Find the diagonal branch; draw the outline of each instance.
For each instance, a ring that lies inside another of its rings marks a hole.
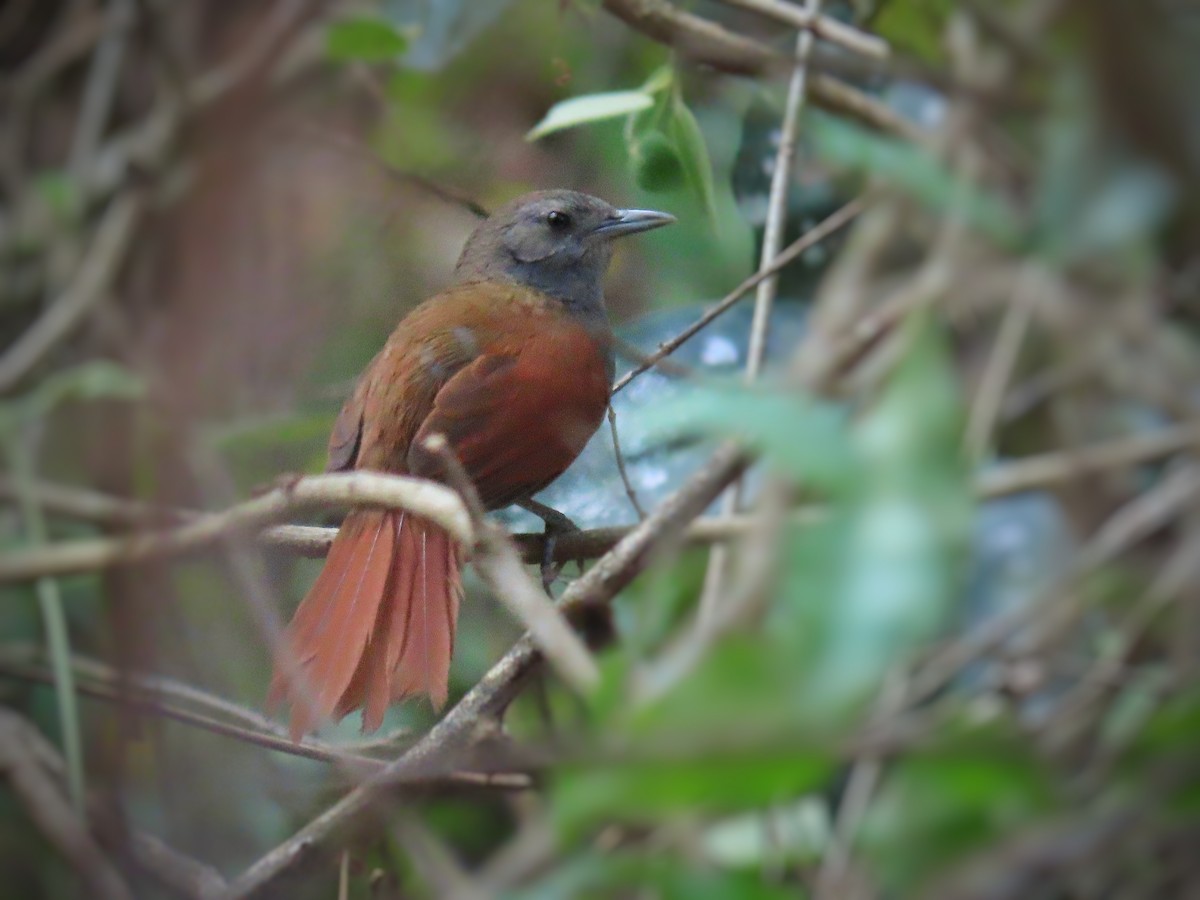
[[[541,658],[528,635],[519,640],[429,733],[379,774],[361,785],[286,841],[263,856],[230,885],[228,898],[264,897],[279,877],[303,862],[317,844],[330,841],[363,818],[395,779],[444,764],[446,757],[467,742],[480,723],[501,713]],[[746,466],[742,450],[727,444],[717,450],[707,464],[680,490],[670,497],[565,592],[560,604],[565,612],[579,611],[590,605],[607,603],[644,568],[650,555],[679,536],[688,522],[697,517]]]

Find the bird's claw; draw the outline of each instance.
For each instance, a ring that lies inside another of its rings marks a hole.
[[[552,589],[553,584],[561,572],[561,566],[554,562],[558,538],[564,534],[580,531],[579,527],[567,516],[561,512],[536,501],[528,500],[518,505],[542,519],[544,524],[541,565],[541,578],[543,587],[548,595],[553,596]]]

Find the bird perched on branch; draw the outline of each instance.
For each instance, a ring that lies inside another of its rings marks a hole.
[[[403,319],[362,375],[336,421],[329,443],[328,471],[362,469],[441,479],[443,469],[425,442],[433,435],[443,435],[489,509],[527,501],[561,474],[579,454],[606,414],[613,374],[612,340],[601,288],[615,238],[670,224],[672,216],[651,210],[617,209],[597,198],[573,191],[547,191],[522,196],[481,223],[468,239],[456,266],[452,286],[424,302]],[[441,527],[407,512],[365,510],[352,511],[342,524],[321,573],[297,611],[284,636],[267,702],[274,708],[287,697],[292,703],[291,731],[294,739],[329,718],[338,719],[362,706],[364,731],[378,729],[388,705],[411,696],[427,695],[436,707],[445,703],[460,594],[461,549]]]

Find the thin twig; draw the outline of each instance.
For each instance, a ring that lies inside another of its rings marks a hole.
[[[53,847],[61,853],[86,883],[88,895],[107,900],[131,900],[133,894],[117,869],[105,855],[90,833],[88,826],[72,809],[55,773],[47,770],[42,760],[58,756],[34,728],[16,713],[0,707],[0,772],[9,783],[14,794],[35,826]]]
[[[612,390],[614,394],[623,389],[630,381],[657,364],[734,305],[763,281],[775,275],[806,251],[848,224],[864,210],[867,201],[860,197],[847,203],[804,234],[776,256],[768,267],[761,269],[747,278],[703,314],[692,324],[675,336],[660,344],[657,350],[615,382]]]
[[[9,392],[36,367],[54,347],[75,328],[112,285],[133,237],[135,228],[141,216],[143,201],[139,195],[131,192],[117,197],[111,202],[97,226],[91,244],[72,281],[62,293],[0,358],[0,394]]]
[[[1077,592],[1066,591],[1064,586],[1108,563],[1156,531],[1190,505],[1200,496],[1200,468],[1190,466],[1179,469],[1154,488],[1139,495],[1111,515],[1074,559],[1068,572],[1016,609],[997,616],[967,635],[951,643],[929,658],[914,675],[909,696],[909,703],[918,703],[935,693],[967,665],[989,652],[1036,618],[1061,613],[1064,605],[1072,606],[1079,602]]]
[[[155,836],[142,832],[136,832],[128,836],[128,853],[134,865],[151,876],[161,884],[179,895],[196,900],[218,896],[227,888],[225,880],[213,867],[185,855]]]
[[[80,694],[174,721],[269,750],[320,761],[349,763],[370,770],[383,765],[380,760],[323,743],[305,740],[293,742],[284,730],[267,719],[253,726],[232,722],[177,705],[156,691],[128,679],[124,685],[81,677],[76,687]],[[0,658],[0,674],[40,683],[51,683],[51,672],[44,666]]]
[[[631,504],[639,521],[646,519],[646,513],[638,498],[637,493],[628,475],[624,455],[621,448],[618,432],[615,409],[610,402],[607,412],[607,416],[617,468],[627,497]]]
[[[400,169],[382,159],[366,145],[341,134],[333,133],[306,125],[297,125],[288,128],[302,133],[306,138],[329,146],[343,153],[368,162],[397,183],[414,185],[448,204],[459,207],[478,219],[486,219],[490,214],[488,210],[469,196],[447,188],[425,175]]]
[[[28,490],[45,514],[108,526],[127,528],[181,521],[195,517],[199,513],[156,506],[152,504],[108,494],[85,487],[62,485],[42,480],[21,485],[10,475],[0,474],[0,501],[16,502],[19,498],[19,490]]]
[[[417,817],[410,813],[404,813],[394,829],[397,840],[406,851],[412,864],[432,896],[462,900],[485,900],[490,896],[462,866],[442,840],[428,829]]]
[[[82,181],[110,116],[129,33],[134,23],[135,9],[132,0],[109,0],[106,30],[93,53],[68,159],[68,170],[76,181]]]
[[[975,460],[981,459],[991,441],[992,434],[1035,308],[1037,289],[1035,270],[1028,264],[1017,276],[1012,297],[1005,314],[991,354],[986,364],[970,414],[965,439],[968,458]]]
[[[782,248],[796,152],[799,120],[803,110],[807,87],[809,59],[814,41],[813,33],[805,22],[796,39],[796,65],[791,72],[779,142],[772,173],[759,267],[760,272],[774,267]],[[750,384],[757,380],[764,364],[771,314],[778,287],[778,275],[771,274],[760,281],[757,287],[744,373],[745,381]],[[728,544],[719,544],[711,550],[698,605],[696,628],[705,629],[716,614],[716,607],[724,593],[730,556]],[[739,477],[722,500],[722,514],[730,515],[738,511],[743,499],[743,481]],[[820,0],[807,0],[804,11],[810,22],[819,15]]]
[[[1057,451],[1012,461],[986,469],[977,478],[977,493],[984,497],[995,497],[1067,483],[1100,473],[1146,462],[1186,450],[1200,447],[1200,423],[1191,422],[1168,427],[1152,432],[1081,448]]]
[[[850,772],[838,809],[832,835],[821,860],[815,894],[816,900],[836,900],[841,894],[851,858],[851,849],[858,830],[883,771],[883,754],[864,751],[856,760]],[[887,723],[903,709],[905,697],[906,678],[890,678],[885,680],[877,702],[873,723]],[[868,724],[865,731],[872,731],[872,724]]]

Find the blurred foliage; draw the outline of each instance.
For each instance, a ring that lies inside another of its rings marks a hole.
[[[732,541],[724,601],[745,605],[737,620],[708,632],[697,614],[711,556],[706,544],[670,548],[613,601],[618,640],[598,655],[602,685],[582,699],[540,674],[504,718],[514,758],[535,771],[535,789],[415,790],[400,803],[445,858],[413,848],[403,827],[365,829],[349,842],[349,896],[446,896],[444,862],[490,897],[1182,898],[1200,891],[1193,849],[1200,816],[1196,503],[1177,502],[1132,553],[1104,555],[1128,530],[1127,505],[1144,516],[1180,499],[1153,493],[1196,462],[1187,447],[992,499],[977,487],[1021,456],[1055,453],[1114,438],[1150,441],[1195,419],[1200,397],[1200,219],[1191,200],[1200,160],[1176,87],[1156,76],[1196,16],[1163,0],[1142,6],[1136,32],[1117,2],[885,0],[825,4],[832,15],[883,36],[892,56],[880,65],[819,41],[818,66],[930,135],[916,144],[844,109],[805,108],[785,207],[788,242],[864,191],[874,204],[857,225],[809,250],[783,273],[768,324],[765,377],[746,383],[751,297],[674,353],[691,378],[647,371],[613,399],[632,486],[649,509],[678,489],[721,440],[736,440],[760,461],[744,477],[745,508],[780,517],[773,529]],[[69,288],[112,180],[155,201],[91,314],[0,397],[0,434],[9,472],[0,520],[4,552],[129,529],[132,522],[38,505],[34,477],[184,508],[221,508],[288,474],[319,471],[336,408],[399,316],[445,282],[474,214],[426,185],[494,207],[527,189],[565,185],[678,215],[679,225],[641,237],[616,259],[607,297],[622,340],[650,354],[754,269],[779,142],[785,78],[732,78],[635,32],[591,0],[385,0],[339,4],[310,21],[271,78],[203,112],[161,149],[120,157],[131,131],[264,25],[262,3],[226,15],[205,4],[158,5],[129,42],[90,169],[72,158],[92,46],[58,69],[35,50],[81,20],[62,15],[16,64],[0,177],[0,331],[14,345]],[[342,796],[349,776],[336,767],[242,742],[154,712],[74,695],[96,675],[72,656],[138,667],[257,711],[270,675],[262,622],[294,608],[319,566],[277,549],[231,557],[223,550],[193,559],[5,587],[0,613],[0,700],[32,719],[63,751],[74,791],[84,783],[138,827],[234,876]],[[569,472],[540,496],[587,529],[634,521],[604,428]],[[74,897],[77,886],[10,791],[0,790],[0,853],[16,896]],[[450,688],[460,698],[520,634],[470,573]],[[854,311],[859,347],[819,392],[801,379],[796,348],[832,353],[831,296]],[[680,6],[781,49],[794,41],[788,30],[714,0]],[[438,719],[424,704],[389,710],[387,759]],[[332,896],[337,866],[322,861],[279,896]],[[1007,368],[978,460],[965,449],[997,368]],[[358,740],[355,716],[320,735],[341,748]],[[1033,283],[1037,305],[1022,324],[1015,284]],[[497,515],[516,530],[536,523],[511,509]],[[136,896],[175,896],[143,877]],[[952,650],[961,662],[932,679]],[[46,665],[30,675],[30,644]],[[898,313],[874,334],[878,310]]]

